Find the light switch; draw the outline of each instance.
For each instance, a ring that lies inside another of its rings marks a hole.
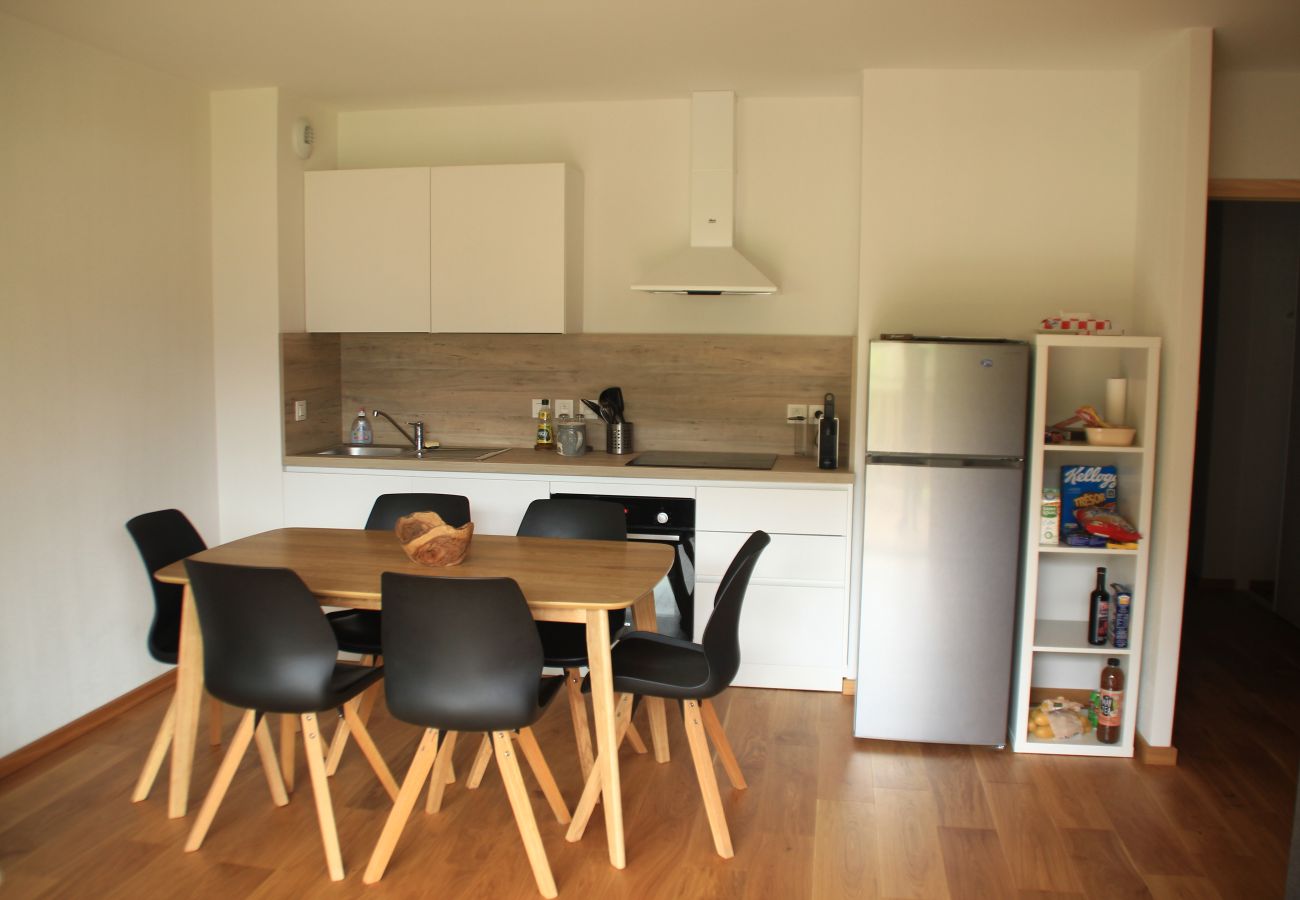
[[[307,401],[303,400],[298,400],[294,402],[294,421],[303,421],[307,419]]]

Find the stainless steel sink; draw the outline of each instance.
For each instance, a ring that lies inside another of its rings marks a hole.
[[[367,446],[340,445],[318,452],[314,455],[336,457],[399,457],[414,452],[411,448],[399,446],[372,445]]]
[[[506,452],[507,448],[471,447],[442,447],[427,449],[418,454],[413,448],[404,446],[382,445],[361,446],[347,445],[340,445],[318,452],[314,455],[330,457],[375,458],[393,458],[443,460],[478,461]]]

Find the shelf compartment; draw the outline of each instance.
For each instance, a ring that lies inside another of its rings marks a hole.
[[[1017,752],[1108,757],[1133,757],[1132,742],[1125,739],[1122,731],[1118,743],[1108,744],[1097,741],[1095,729],[1087,733],[1063,740],[1040,738],[1024,733],[1017,735],[1013,742],[1013,749]],[[1086,704],[1090,701],[1091,690],[1076,688],[1055,688],[1036,686],[1031,690],[1029,709],[1036,708],[1043,700],[1060,696]]]
[[[1127,454],[1144,452],[1146,448],[1138,444],[1126,446],[1116,446],[1096,445],[1076,443],[1066,443],[1062,444],[1044,444],[1043,450],[1048,453],[1072,453],[1076,452],[1089,453],[1123,453]]]
[[[1122,549],[1111,549],[1103,547],[1074,547],[1066,545],[1037,545],[1040,553],[1076,555],[1136,556],[1139,554],[1140,550]]]
[[[1108,645],[1092,645],[1087,642],[1087,622],[1080,620],[1042,619],[1035,621],[1033,651],[1039,652],[1087,653],[1102,656],[1124,656],[1131,652],[1129,647],[1118,648]]]

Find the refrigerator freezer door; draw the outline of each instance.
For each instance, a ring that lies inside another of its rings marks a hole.
[[[875,341],[871,342],[867,418],[867,452],[875,454],[903,453],[969,456],[1023,457],[1025,453],[1025,426],[1028,400],[1029,346],[1015,343],[988,344]]]
[[[855,723],[857,737],[964,744],[999,745],[1006,740],[1018,565],[1022,472],[1019,467],[866,466],[862,609]]]

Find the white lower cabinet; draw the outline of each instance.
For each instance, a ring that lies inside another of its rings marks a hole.
[[[773,538],[754,570],[746,596],[740,623],[741,666],[734,683],[739,686],[841,691],[847,669],[849,586],[850,487],[834,489],[810,489],[701,487],[697,493],[695,640],[701,639],[722,577],[739,548],[754,530],[764,530]]]
[[[547,481],[518,479],[472,478],[435,474],[420,475],[343,472],[284,472],[285,525],[291,527],[321,527],[358,528],[363,527],[375,498],[386,493],[419,492],[458,494],[468,497],[476,533],[514,535],[528,505],[534,499],[550,496]]]

